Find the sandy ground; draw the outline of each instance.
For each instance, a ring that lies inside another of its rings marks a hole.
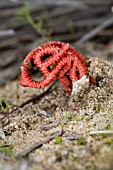
[[[50,169],[59,170],[76,170],[109,170],[113,169],[113,63],[103,60],[101,60],[95,57],[90,59],[89,70],[89,75],[93,76],[96,80],[96,85],[85,86],[79,91],[75,94],[68,96],[66,96],[65,92],[61,84],[57,81],[49,93],[34,102],[31,102],[18,109],[10,114],[9,117],[10,122],[7,126],[3,127],[2,126],[6,120],[3,120],[7,118],[4,118],[1,122],[1,130],[5,135],[5,139],[1,139],[1,145],[5,146],[10,145],[7,148],[11,153],[1,150],[0,153],[1,160],[0,161],[0,169],[4,170],[6,169],[11,170],[15,169],[26,170],[46,170]],[[0,94],[1,99],[8,103],[7,107],[14,108],[14,105],[18,106],[29,99],[38,94],[43,93],[43,89],[35,89],[19,87],[17,89],[17,80],[8,84],[4,87],[0,89]],[[44,143],[43,145],[32,152],[25,158],[20,158],[16,159],[14,155],[20,154],[33,145],[49,138],[55,134],[59,134],[54,137],[54,139]],[[13,149],[11,150],[10,146],[13,146]],[[17,90],[18,92],[18,99],[17,96]]]

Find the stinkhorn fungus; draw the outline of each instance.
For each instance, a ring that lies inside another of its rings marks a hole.
[[[34,88],[42,88],[48,86],[54,79],[58,78],[63,85],[66,92],[67,93],[69,93],[70,90],[72,90],[72,86],[74,82],[80,79],[85,75],[87,75],[87,61],[80,53],[75,50],[68,44],[60,42],[54,41],[52,42],[48,42],[38,47],[29,53],[23,62],[21,69],[20,82],[20,83],[22,86],[26,86]],[[29,68],[31,62],[33,66],[38,68],[42,73],[44,76],[43,80],[39,81],[37,81],[33,80],[31,74],[32,68],[33,67]]]

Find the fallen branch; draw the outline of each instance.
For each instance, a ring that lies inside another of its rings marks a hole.
[[[57,136],[61,136],[63,133],[62,129],[61,131],[59,131],[48,137],[40,142],[37,143],[33,145],[27,149],[16,155],[16,158],[19,158],[28,156],[30,153],[38,148],[42,147],[43,145],[43,144],[47,143],[52,140]]]

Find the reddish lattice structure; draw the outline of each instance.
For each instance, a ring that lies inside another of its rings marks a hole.
[[[22,72],[20,76],[20,84],[23,86],[28,86],[34,88],[42,88],[48,86],[54,79],[58,78],[63,85],[65,90],[68,94],[70,89],[71,91],[73,82],[77,81],[77,80],[81,79],[81,77],[87,74],[87,61],[80,53],[75,50],[68,44],[60,42],[52,41],[54,42],[48,42],[38,47],[28,54],[24,61],[22,65]],[[32,79],[31,74],[32,69],[29,67],[30,63],[35,66],[42,72],[44,76],[43,80],[39,81],[36,81]]]

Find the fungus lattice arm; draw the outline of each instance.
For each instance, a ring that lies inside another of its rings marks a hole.
[[[52,41],[54,42],[49,42],[42,45],[30,52],[25,59],[22,65],[22,72],[20,76],[20,84],[23,86],[27,86],[35,88],[41,88],[46,86],[50,84],[55,78],[59,78],[60,81],[63,85],[67,93],[68,93],[68,90],[72,88],[72,83],[77,80],[81,78],[83,76],[87,74],[87,61],[80,53],[76,51],[68,44],[67,44],[60,42]],[[29,63],[31,62],[43,73],[44,77],[44,79],[40,81],[36,81],[32,79],[31,74],[31,68],[29,68]]]

